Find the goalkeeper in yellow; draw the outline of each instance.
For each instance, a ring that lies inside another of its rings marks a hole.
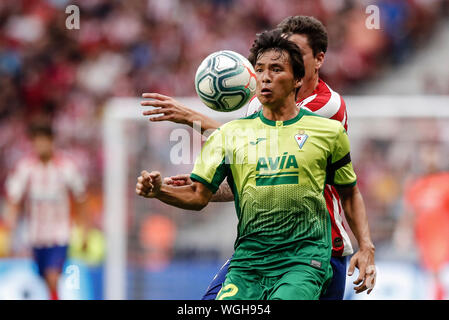
[[[326,183],[335,185],[343,199],[349,200],[351,209],[365,211],[364,203],[356,185],[356,177],[351,162],[348,136],[340,122],[320,117],[296,106],[295,93],[300,88],[304,74],[304,66],[301,51],[296,45],[283,37],[280,31],[275,30],[259,34],[251,48],[249,60],[254,65],[257,77],[257,96],[263,106],[262,110],[249,117],[228,122],[215,131],[206,141],[191,173],[192,185],[178,187],[162,184],[161,173],[144,171],[137,180],[136,193],[144,197],[155,198],[174,206],[191,210],[200,210],[206,206],[226,177],[233,191],[236,211],[239,220],[236,240],[234,245],[235,253],[231,261],[226,279],[216,299],[242,299],[246,300],[271,299],[318,299],[333,274],[330,264],[331,250],[331,227],[323,192]]]

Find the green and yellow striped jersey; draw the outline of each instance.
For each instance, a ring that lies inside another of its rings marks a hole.
[[[325,183],[342,186],[356,184],[356,178],[349,155],[350,146],[347,134],[340,122],[321,117],[302,109],[296,117],[287,121],[273,121],[263,117],[263,110],[249,117],[228,122],[215,131],[206,141],[192,171],[191,178],[202,183],[215,193],[226,177],[233,191],[238,219],[238,231],[234,247],[235,251],[230,267],[262,271],[274,275],[280,274],[300,263],[310,264],[316,267],[328,267],[331,254],[331,236],[330,221],[323,193]]]

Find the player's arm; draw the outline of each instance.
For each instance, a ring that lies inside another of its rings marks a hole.
[[[92,228],[92,222],[91,218],[88,214],[87,205],[87,198],[77,198],[73,200],[74,206],[74,210],[77,224],[80,228],[81,236],[82,250],[86,250],[88,243],[88,233]]]
[[[347,221],[358,242],[360,250],[366,250],[374,253],[375,249],[374,245],[371,239],[368,221],[364,201],[359,189],[357,185],[349,187],[336,187],[341,198],[342,205],[344,210]]]
[[[176,187],[168,184],[162,184],[162,179],[160,173],[156,171],[150,173],[144,170],[138,178],[136,186],[136,193],[141,196],[148,198],[155,198],[167,204],[180,208],[190,210],[202,210],[209,202],[212,196],[212,191],[201,183],[196,181],[189,185]]]
[[[343,208],[349,225],[359,245],[359,250],[351,258],[348,273],[351,276],[356,266],[359,270],[359,276],[353,283],[357,285],[354,289],[356,293],[360,293],[368,289],[369,294],[375,285],[376,273],[374,259],[375,248],[370,235],[365,206],[362,196],[356,184],[357,177],[354,171],[350,155],[350,144],[347,134],[342,125],[339,125],[338,133],[333,152],[328,164],[327,171],[327,175],[328,183],[334,185],[337,189],[341,198]]]
[[[84,197],[83,199],[75,199],[74,202],[74,210],[76,214],[78,224],[82,226],[87,230],[91,229],[90,228],[90,218],[87,213],[87,201]]]
[[[346,219],[359,245],[359,250],[355,253],[351,259],[348,271],[349,276],[353,274],[355,267],[359,268],[359,277],[353,282],[357,285],[354,289],[356,293],[360,293],[368,289],[368,295],[374,287],[376,274],[374,257],[375,255],[375,247],[371,239],[364,201],[358,187],[355,184],[354,186],[344,187],[337,187],[341,200]]]
[[[149,116],[155,116],[148,119],[153,122],[160,121],[169,121],[184,124],[198,130],[203,134],[207,131],[215,130],[222,124],[204,115],[185,106],[176,100],[170,97],[156,93],[145,93],[141,96],[146,99],[153,99],[141,101],[141,106],[153,106],[155,109],[144,111],[142,115]]]
[[[211,202],[225,202],[234,201],[234,195],[227,181],[223,181],[225,182],[222,182],[219,188],[216,193],[212,196]]]
[[[16,228],[18,217],[20,210],[20,204],[18,201],[17,203],[10,200],[7,200],[5,205],[4,214],[4,221],[6,225],[9,230],[13,230]]]
[[[234,196],[230,187],[226,180],[220,184],[218,191],[211,196],[210,202],[228,202],[234,200]],[[194,182],[190,179],[190,175],[184,174],[175,176],[169,177],[164,178],[164,184],[175,186],[181,186],[190,185]]]
[[[67,159],[63,168],[63,172],[65,179],[66,184],[70,192],[74,213],[74,219],[81,233],[82,249],[86,251],[88,240],[88,233],[92,226],[92,220],[88,213],[87,206],[87,194],[85,177],[76,165],[71,160]]]
[[[25,197],[29,178],[31,170],[29,164],[25,161],[20,161],[16,168],[11,175],[7,177],[5,185],[6,195],[7,193],[6,200],[3,216],[5,222],[10,231],[15,230],[20,212],[21,206],[23,202]]]
[[[4,214],[3,219],[6,226],[9,239],[13,239],[13,235],[17,225],[18,217],[20,212],[21,204],[20,202],[15,202],[8,199],[5,204],[5,207],[3,213]],[[6,251],[8,255],[14,255],[12,244],[11,240],[6,241]]]

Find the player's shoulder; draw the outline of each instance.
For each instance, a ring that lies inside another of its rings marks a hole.
[[[34,154],[30,153],[19,159],[15,165],[15,169],[26,169],[31,168],[37,165],[39,162],[38,158],[34,155]]]
[[[346,108],[346,104],[345,101],[340,93],[332,89],[328,84],[323,81],[324,86],[329,90],[330,94],[330,98],[328,102],[330,105],[334,105],[338,107],[341,107]]]
[[[8,174],[8,180],[13,180],[19,177],[29,176],[33,171],[39,163],[37,157],[31,154],[27,154],[16,161],[11,168],[11,170]]]
[[[300,111],[302,114],[303,121],[309,122],[313,126],[320,131],[324,131],[337,132],[341,130],[345,130],[341,122],[337,120],[328,118],[324,116],[317,113],[311,111],[303,107],[301,107]]]
[[[57,151],[56,151],[53,157],[53,160],[56,165],[62,165],[60,166],[66,165],[70,165],[74,162],[68,153],[64,151],[60,150],[59,150]]]
[[[342,124],[338,121],[333,119],[331,119],[317,112],[314,112],[307,108],[301,105],[300,109],[300,113],[301,113],[303,118],[306,118],[315,121],[323,123],[330,126],[335,126],[339,124]]]
[[[66,151],[60,150],[58,150],[54,155],[52,161],[57,171],[58,170],[67,173],[75,173],[78,171],[79,167],[78,162],[74,159],[73,155]]]
[[[332,89],[327,83],[320,79],[319,85],[315,93],[311,96],[303,100],[300,105],[308,109],[313,112],[317,113],[325,117],[329,118],[338,113],[342,108],[346,110],[346,105],[344,100],[340,94]]]
[[[339,93],[331,88],[330,85],[321,79],[319,79],[319,86],[317,91],[318,95],[318,96],[329,97],[341,98],[344,101]],[[338,101],[339,100],[330,100],[329,103],[335,103],[339,104]]]

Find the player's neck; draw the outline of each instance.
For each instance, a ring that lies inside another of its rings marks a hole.
[[[40,162],[46,165],[47,164],[51,161],[52,157],[52,154],[47,154],[49,155],[40,155],[39,158]]]
[[[301,101],[310,96],[319,84],[319,77],[318,73],[319,72],[315,73],[313,77],[304,82],[299,91],[297,95],[297,97],[296,101]]]
[[[299,111],[294,100],[292,99],[287,99],[284,104],[277,106],[263,106],[263,115],[266,119],[274,121],[286,121],[296,117]]]

